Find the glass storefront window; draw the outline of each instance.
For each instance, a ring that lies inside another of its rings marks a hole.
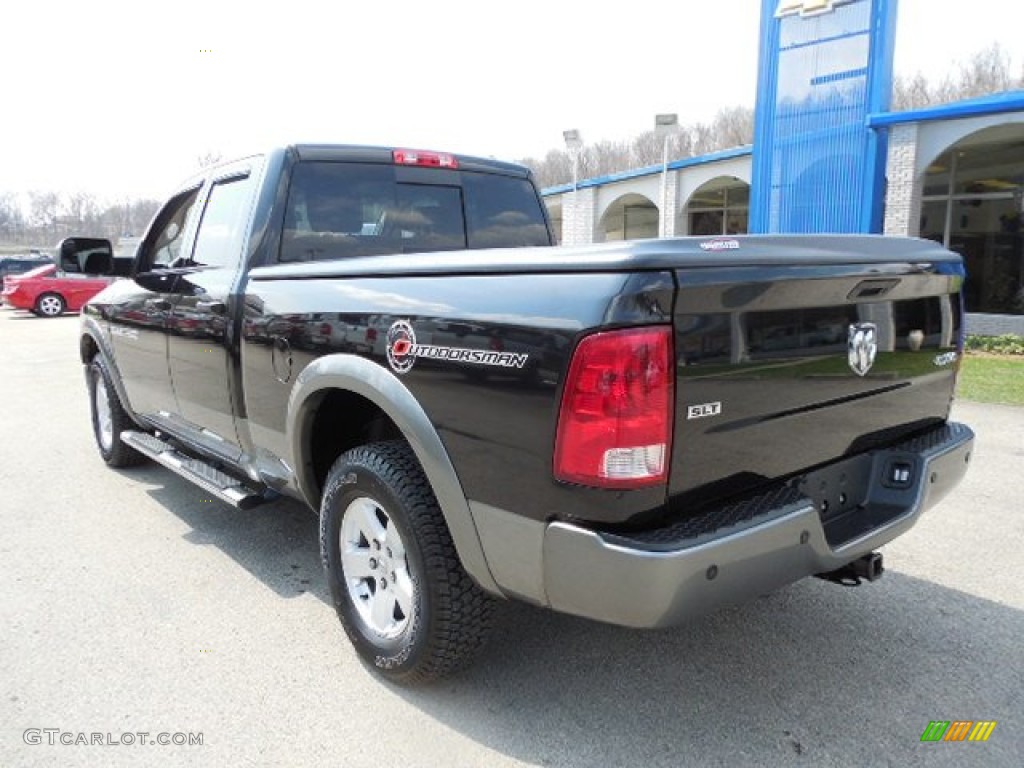
[[[728,212],[726,223],[726,234],[746,234],[749,230],[749,212],[747,209],[737,210],[733,209]]]
[[[699,211],[690,214],[690,226],[689,231],[691,235],[698,236],[710,236],[723,234],[723,217],[724,215],[722,211]]]
[[[612,205],[602,219],[605,241],[614,241],[653,238],[658,237],[658,209],[650,202],[639,196],[631,195]]]
[[[944,244],[964,257],[967,274],[964,290],[966,310],[972,312],[1007,314],[1024,314],[1024,165],[1024,141],[1007,139],[1004,135],[988,142],[984,132],[966,139],[941,155],[929,166],[925,173],[919,235]]]
[[[744,234],[748,232],[750,191],[749,185],[737,180],[729,180],[723,184],[723,179],[716,179],[697,190],[691,197],[686,208],[687,224],[687,233],[692,236],[717,236],[729,234]]]

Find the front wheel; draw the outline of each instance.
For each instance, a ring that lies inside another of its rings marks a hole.
[[[65,300],[59,294],[53,293],[44,293],[37,298],[34,309],[35,313],[39,316],[44,317],[57,317],[64,313],[66,306]]]
[[[483,645],[493,621],[495,601],[475,584],[462,567],[438,503],[410,447],[404,442],[385,442],[355,448],[339,457],[328,475],[321,507],[321,552],[334,604],[344,629],[359,655],[385,676],[398,682],[415,683],[443,677],[466,665]]]
[[[97,355],[92,359],[87,370],[87,375],[91,409],[91,418],[94,437],[101,456],[107,465],[116,468],[134,466],[143,462],[146,458],[121,440],[121,432],[134,426],[123,406],[113,385],[107,364],[101,356]]]

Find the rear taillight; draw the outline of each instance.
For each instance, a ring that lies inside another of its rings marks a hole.
[[[604,488],[636,488],[664,483],[667,479],[672,437],[674,389],[672,330],[667,326],[599,333],[585,338],[578,346],[572,359],[563,394],[555,444],[554,473],[557,480]]]
[[[442,153],[403,149],[393,151],[393,160],[396,164],[455,169],[458,169],[458,161],[453,155]]]
[[[365,334],[365,338],[366,342],[375,342],[377,338],[377,330],[373,328],[368,328]]]
[[[328,323],[321,323],[320,330],[320,334],[323,336],[328,336],[332,335],[332,326]]]

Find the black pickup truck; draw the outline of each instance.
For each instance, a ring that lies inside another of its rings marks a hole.
[[[436,678],[462,665],[484,641],[498,598],[515,598],[576,615],[636,627],[659,627],[812,575],[852,584],[882,575],[880,547],[908,529],[965,474],[974,437],[969,428],[948,421],[962,345],[961,259],[930,242],[891,238],[778,236],[614,242],[575,248],[554,247],[546,212],[527,169],[494,161],[430,152],[355,147],[292,146],[210,169],[182,186],[158,213],[139,247],[132,275],[98,294],[83,314],[79,352],[87,374],[96,443],[105,463],[118,468],[151,458],[243,510],[283,493],[320,511],[322,561],[340,620],[358,652],[385,675],[407,683]]]

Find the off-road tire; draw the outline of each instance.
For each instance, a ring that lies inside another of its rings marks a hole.
[[[382,675],[402,684],[416,684],[444,677],[465,666],[483,646],[493,624],[496,601],[475,584],[462,567],[439,505],[411,448],[403,441],[388,441],[354,448],[338,458],[328,474],[321,506],[320,523],[321,554],[333,601],[342,625],[359,655]],[[373,617],[366,616],[374,600],[387,596],[387,584],[380,593],[381,574],[367,572],[364,577],[346,580],[343,562],[350,563],[350,574],[358,573],[351,564],[354,551],[364,558],[362,543],[366,542],[366,551],[396,539],[405,555],[386,560],[398,577],[391,589],[398,591],[398,580],[407,588],[411,582],[411,615],[405,616],[399,601],[392,610],[390,632],[375,631]],[[376,540],[358,533],[359,544],[342,544],[342,535],[352,538],[352,519],[344,529],[346,514],[386,522]],[[349,547],[343,561],[342,546]]]
[[[105,463],[112,468],[122,468],[136,466],[144,462],[146,457],[122,441],[120,432],[136,427],[124,409],[112,381],[108,366],[102,355],[97,354],[92,360],[87,368],[87,375],[92,431],[100,454]],[[109,408],[109,425],[104,427],[104,415],[97,399],[98,395],[102,398],[104,394]]]

